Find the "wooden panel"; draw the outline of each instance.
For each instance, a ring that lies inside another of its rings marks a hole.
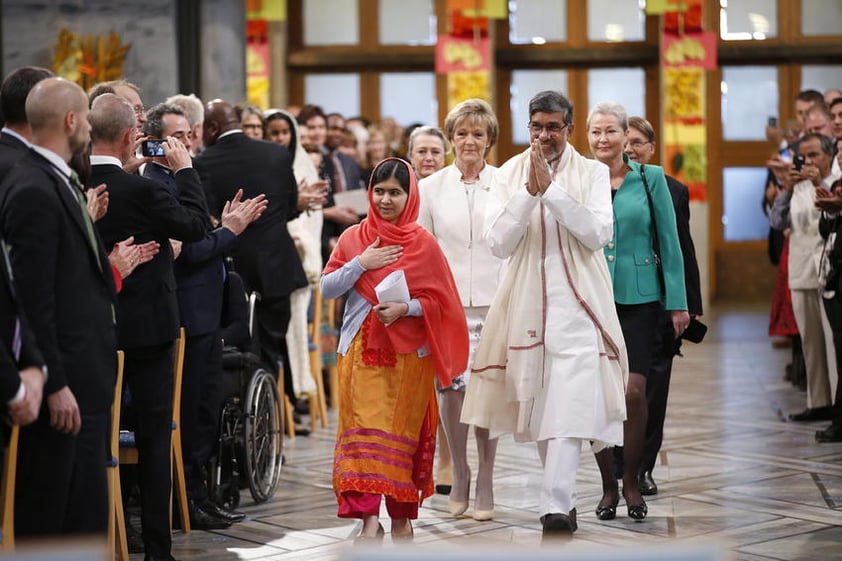
[[[766,250],[766,241],[763,242],[745,242],[738,244],[729,244],[728,249],[722,249],[716,252],[715,265],[712,269],[716,271],[716,299],[739,299],[743,301],[771,301],[776,271],[770,262]]]
[[[775,64],[790,63],[813,64],[828,63],[839,64],[840,39],[835,40],[827,38],[812,38],[808,42],[806,38],[796,43],[772,43],[765,41],[736,41],[720,42],[718,55],[720,65],[743,64]]]
[[[325,70],[330,71],[358,71],[364,68],[373,70],[386,71],[432,70],[434,66],[434,47],[413,47],[391,46],[386,50],[371,52],[339,47],[329,47],[313,48],[296,52],[291,52],[288,58],[288,65],[292,68]]]
[[[774,146],[765,142],[721,142],[721,155],[719,161],[719,167],[750,166],[762,166],[776,151]]]
[[[522,69],[539,68],[581,67],[585,68],[633,66],[657,63],[659,59],[658,46],[641,43],[633,43],[618,45],[609,43],[578,47],[551,45],[516,45],[496,49],[497,66]]]

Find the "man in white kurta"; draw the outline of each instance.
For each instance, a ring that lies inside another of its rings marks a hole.
[[[512,433],[517,441],[536,441],[545,470],[540,499],[540,512],[545,537],[575,532],[575,482],[583,440],[592,441],[597,449],[622,444],[625,411],[624,388],[628,373],[625,346],[614,306],[612,283],[601,248],[612,238],[613,220],[608,169],[603,164],[582,157],[567,141],[572,129],[572,105],[561,93],[551,91],[538,93],[530,102],[531,147],[508,161],[498,170],[487,209],[486,237],[495,256],[509,259],[504,278],[491,305],[475,360],[463,410],[462,421],[491,429],[493,434]]]

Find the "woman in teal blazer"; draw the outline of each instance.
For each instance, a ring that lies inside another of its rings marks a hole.
[[[627,347],[630,373],[626,393],[627,419],[624,425],[624,445],[621,454],[613,454],[611,450],[604,450],[596,455],[603,481],[603,496],[595,512],[600,520],[614,519],[619,498],[618,485],[614,467],[615,458],[623,467],[623,496],[627,504],[628,516],[636,520],[643,520],[649,511],[638,487],[638,474],[647,419],[646,382],[655,341],[660,307],[670,310],[676,338],[680,336],[689,324],[684,279],[683,260],[678,239],[674,210],[662,168],[654,165],[642,166],[628,159],[624,152],[628,126],[627,113],[621,105],[602,101],[592,109],[588,117],[587,132],[590,148],[595,158],[608,166],[613,198],[614,220],[614,238],[603,248],[613,281],[615,304]],[[653,246],[653,230],[657,231],[662,276],[659,272]],[[644,173],[651,193],[651,211],[642,173]],[[651,215],[654,214],[656,229],[652,224]]]

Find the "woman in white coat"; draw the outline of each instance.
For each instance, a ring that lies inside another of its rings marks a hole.
[[[419,182],[421,201],[418,222],[436,237],[453,273],[467,319],[470,341],[470,354],[468,370],[453,381],[453,386],[438,393],[441,419],[450,445],[453,469],[453,480],[449,501],[449,510],[453,516],[459,516],[468,509],[471,473],[467,460],[467,439],[469,426],[460,421],[463,403],[473,356],[495,289],[501,261],[492,255],[483,236],[485,209],[495,169],[485,161],[497,138],[499,127],[497,119],[488,103],[479,99],[469,99],[454,107],[446,117],[444,129],[454,151],[455,162]],[[494,514],[493,471],[497,440],[490,438],[488,429],[475,427],[479,464],[477,473],[473,517],[478,520],[491,520]]]

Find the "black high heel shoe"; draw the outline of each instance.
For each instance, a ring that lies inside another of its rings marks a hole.
[[[616,518],[616,508],[620,499],[616,499],[613,504],[607,505],[597,506],[595,512],[598,519],[603,521],[612,520]]]
[[[627,504],[628,517],[634,520],[639,521],[643,521],[647,517],[648,511],[648,507],[644,501],[642,504]]]

